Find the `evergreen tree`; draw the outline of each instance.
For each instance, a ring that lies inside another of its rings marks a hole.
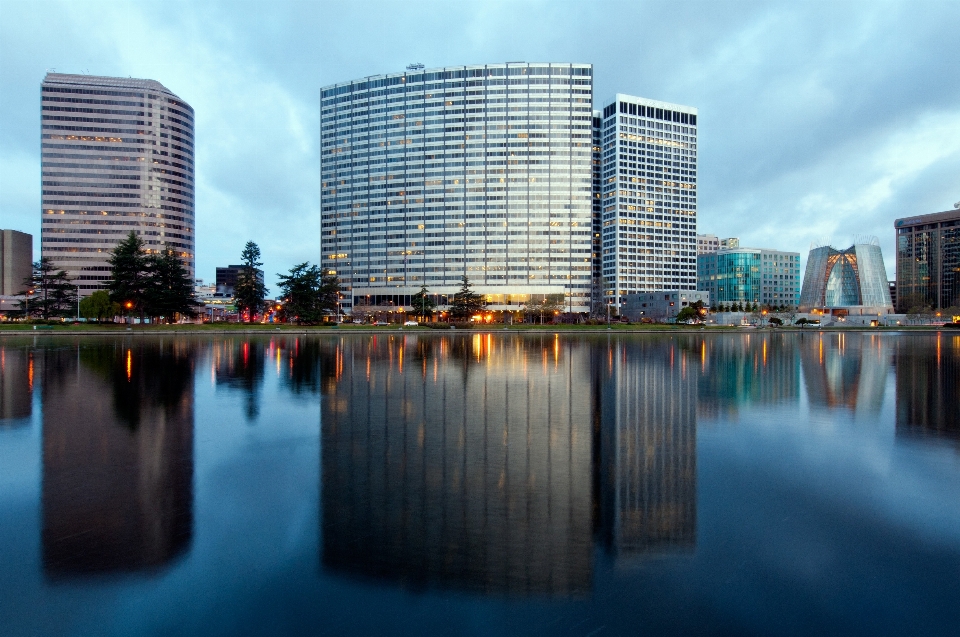
[[[465,275],[462,279],[462,284],[461,288],[454,296],[453,302],[451,306],[451,313],[454,319],[465,320],[478,313],[483,311],[486,307],[487,303],[481,295],[474,293],[469,283],[468,279]]]
[[[167,322],[173,322],[176,314],[194,317],[199,303],[195,300],[193,283],[185,266],[171,249],[166,249],[162,253],[150,255],[146,260],[147,274],[147,284],[144,295],[143,309],[149,315],[155,317],[164,317]]]
[[[426,287],[422,286],[420,291],[411,297],[411,301],[414,312],[414,314],[424,320],[433,315],[436,305]]]
[[[108,284],[111,299],[125,308],[138,313],[142,321],[146,311],[145,301],[146,291],[149,282],[148,261],[143,242],[132,230],[127,238],[120,242],[113,251],[109,260],[111,268],[111,279]]]
[[[321,322],[324,316],[335,313],[339,305],[340,281],[333,273],[322,273],[318,266],[305,262],[292,267],[287,275],[278,274],[283,305],[281,313],[284,319],[299,324],[315,324]]]
[[[235,304],[241,315],[245,311],[249,313],[249,322],[253,323],[255,314],[262,312],[265,306],[265,298],[268,291],[264,284],[262,274],[257,268],[263,264],[259,261],[261,254],[260,250],[256,243],[248,240],[242,252],[241,257],[242,269],[238,274],[234,292]]]
[[[21,304],[22,308],[30,315],[47,319],[53,316],[61,316],[70,313],[76,302],[76,289],[64,270],[57,271],[48,257],[42,257],[39,261],[32,263],[32,274],[23,281],[24,289],[21,294],[27,297]]]

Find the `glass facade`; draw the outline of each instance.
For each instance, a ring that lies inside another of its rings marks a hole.
[[[618,307],[628,293],[666,290],[696,290],[697,224],[696,160],[697,156],[697,108],[619,94],[603,108],[601,130],[602,172],[601,176],[602,272],[604,295],[610,304]]]
[[[542,64],[513,63],[428,69],[409,68],[405,73],[374,76],[321,89],[321,245],[323,270],[336,272],[348,292],[345,305],[402,304],[425,285],[442,303],[459,288],[462,276],[468,276],[476,292],[487,295],[493,309],[517,309],[533,296],[563,293],[569,310],[586,313],[590,307],[592,268],[592,66],[588,64]]]
[[[107,261],[113,248],[132,231],[142,238],[149,253],[172,249],[182,260],[193,277],[195,269],[194,138],[194,109],[155,80],[150,80],[47,73],[41,87],[42,210],[41,245],[42,256],[50,258],[56,268],[66,270],[85,296],[105,288],[111,272]]]
[[[960,211],[955,210],[896,220],[897,246],[896,282],[898,302],[898,311],[905,312],[916,306],[943,308],[960,306]]]
[[[880,245],[875,241],[871,243],[857,244],[841,252],[830,246],[824,246],[811,250],[807,262],[800,299],[800,310],[852,307],[893,308]]]
[[[710,292],[711,303],[717,304],[738,303],[754,303],[770,307],[797,307],[800,297],[800,253],[763,249],[741,248],[720,249],[706,252],[698,256],[698,289]]]

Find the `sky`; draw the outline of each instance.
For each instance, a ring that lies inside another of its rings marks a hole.
[[[261,247],[268,286],[276,290],[276,275],[303,261],[320,261],[319,92],[322,85],[398,71],[417,61],[431,67],[516,61],[593,63],[595,108],[618,92],[699,108],[699,232],[740,238],[743,245],[800,252],[804,260],[812,243],[846,248],[858,238],[878,237],[890,279],[894,278],[894,219],[951,209],[960,199],[960,0],[838,2],[613,1],[361,1],[175,2],[0,0],[0,226],[34,234],[35,258],[39,257],[40,205],[40,84],[46,71],[156,79],[193,106],[196,116],[196,193],[197,277],[212,281],[216,266],[237,262],[245,241],[255,240]]]

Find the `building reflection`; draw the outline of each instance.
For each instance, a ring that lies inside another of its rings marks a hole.
[[[38,372],[33,349],[25,342],[18,339],[10,339],[0,343],[0,427],[27,423],[26,419],[31,416],[35,376]]]
[[[43,420],[42,551],[44,571],[53,579],[78,576],[159,569],[187,550],[192,534],[193,422],[193,373],[194,347],[189,341],[162,342],[139,339],[44,350],[42,391]]]
[[[800,346],[803,372],[810,407],[844,408],[854,412],[870,416],[878,416],[882,407],[892,352],[888,340],[877,334],[818,333],[806,334]]]
[[[770,333],[727,335],[699,339],[693,346],[695,363],[699,365],[698,382],[699,416],[706,418],[715,418],[725,415],[735,415],[742,409],[752,405],[770,405],[787,402],[798,403],[800,399],[800,357],[797,339],[790,335]]]
[[[381,336],[346,340],[338,346],[322,401],[322,563],[332,571],[420,588],[433,586],[510,595],[582,593],[590,588],[592,568],[592,520],[590,358],[589,348],[573,340],[467,335],[451,337]]]
[[[960,439],[960,334],[947,332],[932,338],[905,336],[897,341],[895,355],[896,383],[896,431],[898,436],[911,435],[934,435]]]
[[[696,339],[647,339],[639,340],[620,339],[607,346],[606,359],[596,367],[601,376],[600,422],[600,531],[606,545],[620,563],[656,555],[691,552],[696,546],[696,439],[699,359]]]

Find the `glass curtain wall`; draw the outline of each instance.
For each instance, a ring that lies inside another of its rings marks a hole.
[[[441,68],[371,77],[322,89],[321,141],[322,266],[337,273],[355,304],[369,304],[378,295],[411,295],[425,286],[436,295],[452,295],[466,275],[478,293],[497,296],[491,309],[518,309],[523,302],[548,294],[563,294],[567,310],[588,312],[591,290],[592,180],[592,66],[585,64],[517,64]]]

